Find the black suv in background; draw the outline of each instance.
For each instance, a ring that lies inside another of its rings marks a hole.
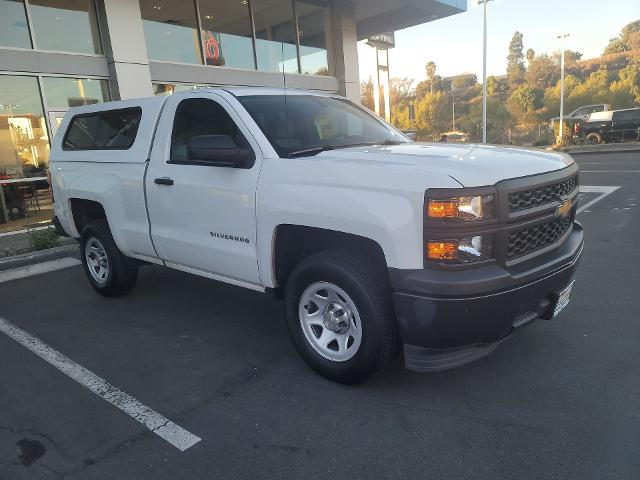
[[[575,127],[580,138],[584,139],[589,143],[597,143],[621,141],[640,141],[640,108],[634,108],[632,109],[617,110],[592,113],[585,122],[577,123]]]

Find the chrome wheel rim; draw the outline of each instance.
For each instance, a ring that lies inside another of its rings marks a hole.
[[[307,287],[301,295],[299,305],[299,315],[301,327],[307,341],[315,351],[328,360],[336,362],[343,362],[349,360],[355,356],[362,342],[362,326],[359,314],[354,302],[346,292],[339,287],[328,282],[315,282]]]
[[[86,241],[84,252],[88,270],[93,280],[97,283],[102,285],[106,283],[108,279],[110,269],[107,254],[105,249],[101,242],[96,237],[91,237]]]

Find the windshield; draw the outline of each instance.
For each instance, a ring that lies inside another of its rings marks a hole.
[[[335,98],[309,95],[266,95],[240,96],[238,99],[256,122],[280,157],[287,157],[299,154],[316,154],[323,150],[370,144],[392,144],[410,141],[399,132],[379,121],[369,113],[345,100]]]

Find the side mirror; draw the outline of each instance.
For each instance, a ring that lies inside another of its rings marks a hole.
[[[238,146],[231,137],[224,135],[201,135],[190,138],[188,143],[189,159],[194,162],[199,162],[221,167],[242,168],[248,169],[252,167],[255,161],[255,154],[251,148]]]

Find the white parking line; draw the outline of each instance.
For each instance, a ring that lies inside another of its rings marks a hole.
[[[79,260],[69,257],[65,257],[60,259],[44,262],[13,269],[6,270],[0,272],[0,283],[10,281],[63,269],[72,267],[82,264]]]
[[[580,205],[577,211],[577,214],[580,214],[581,212],[597,202],[603,199],[620,188],[620,186],[592,186],[580,185],[580,193],[599,193],[600,195],[583,205]]]
[[[0,316],[0,331],[37,355],[71,378],[142,424],[156,434],[181,451],[185,451],[200,441],[201,439],[167,419],[163,416],[117,388],[98,376],[44,343],[34,336],[10,323]]]

